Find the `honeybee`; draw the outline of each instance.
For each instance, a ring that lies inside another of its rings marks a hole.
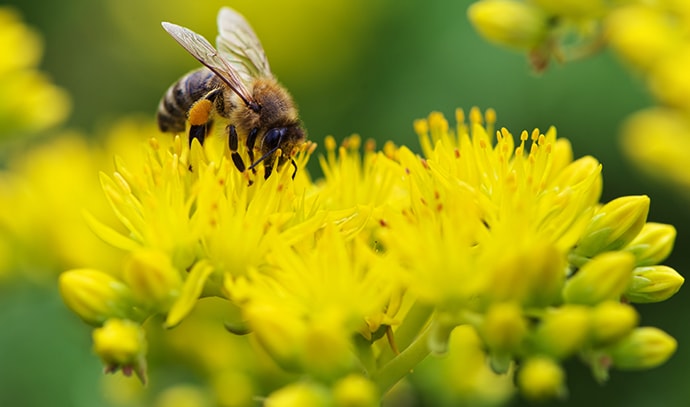
[[[263,162],[265,167],[265,178],[269,177],[276,157],[280,166],[289,160],[294,167],[293,180],[298,169],[292,157],[298,147],[307,139],[299,119],[296,107],[289,93],[275,79],[260,41],[244,17],[232,9],[225,7],[218,12],[217,21],[219,33],[216,40],[217,50],[202,36],[184,27],[167,22],[162,23],[163,28],[184,48],[205,66],[187,74],[171,86],[160,101],[157,113],[157,123],[162,132],[183,133],[189,120],[189,143],[197,138],[201,144],[210,132],[215,116],[228,123],[226,129],[232,161],[239,171],[254,170],[257,165]],[[244,141],[250,163],[246,165],[238,150],[240,138]],[[255,160],[255,151],[260,156]],[[274,157],[279,150],[280,156]]]

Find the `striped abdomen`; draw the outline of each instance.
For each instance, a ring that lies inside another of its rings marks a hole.
[[[216,75],[207,68],[201,68],[187,74],[169,88],[159,103],[157,114],[157,121],[160,130],[164,132],[171,132],[176,133],[183,132],[185,129],[187,114],[192,105],[198,100],[205,96],[208,92],[221,86],[220,81]]]

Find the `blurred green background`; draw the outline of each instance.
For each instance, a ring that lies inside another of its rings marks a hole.
[[[191,28],[212,40],[216,36],[215,16],[219,6],[230,5],[246,15],[261,39],[275,74],[293,94],[311,139],[318,142],[329,133],[340,139],[353,133],[381,141],[388,140],[417,147],[411,121],[437,109],[452,118],[455,107],[496,108],[499,124],[515,134],[524,129],[556,127],[560,136],[571,139],[576,156],[593,155],[604,165],[604,201],[623,195],[648,194],[653,199],[649,220],[674,224],[679,232],[674,254],[666,263],[685,275],[690,251],[688,191],[678,191],[642,174],[623,156],[618,137],[619,126],[627,115],[652,103],[642,83],[607,53],[569,65],[554,65],[541,76],[532,74],[524,56],[489,45],[474,32],[466,18],[467,1],[386,1],[340,0],[324,2],[314,0],[206,2],[121,0],[104,1],[68,0],[59,2],[39,0],[10,0],[26,21],[43,35],[45,48],[41,68],[72,95],[74,107],[67,126],[97,137],[121,117],[134,115],[153,119],[160,95],[184,73],[198,64],[161,29],[160,21],[171,21]],[[90,352],[89,329],[65,309],[54,286],[18,281],[0,287],[0,406],[109,406],[99,393],[100,363]],[[690,303],[686,288],[665,303],[638,306],[644,325],[658,326],[680,341],[676,355],[665,366],[645,372],[615,372],[606,386],[596,384],[585,367],[576,361],[568,364],[569,401],[553,405],[626,406],[690,406],[690,392],[685,385],[689,363],[690,329],[683,316]],[[419,405],[438,404],[420,396]]]

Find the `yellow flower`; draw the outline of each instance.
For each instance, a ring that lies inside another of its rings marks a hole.
[[[60,88],[56,86],[42,73],[36,70],[42,51],[42,44],[38,34],[23,24],[15,11],[3,5],[0,9],[0,140],[38,132],[60,123],[70,112],[70,100],[66,93]]]
[[[332,138],[326,138],[325,156],[320,159],[325,179],[313,182],[305,168],[314,146],[305,144],[296,158],[298,172],[293,181],[291,167],[275,168],[266,180],[262,170],[239,172],[231,163],[225,138],[213,133],[203,143],[151,138],[132,160],[116,157],[113,175],[101,174],[102,187],[124,233],[89,215],[89,224],[103,239],[129,254],[112,287],[122,288],[114,294],[105,289],[106,306],[88,296],[95,305],[74,309],[99,321],[115,317],[140,320],[160,314],[168,331],[156,336],[155,346],[166,346],[195,360],[216,389],[226,380],[247,387],[237,400],[249,400],[252,392],[265,388],[268,405],[371,404],[432,353],[457,356],[458,342],[471,344],[471,353],[459,356],[472,361],[467,380],[459,382],[458,400],[504,400],[512,391],[507,387],[497,396],[488,396],[480,387],[511,382],[515,365],[524,366],[519,381],[524,392],[537,398],[563,395],[563,372],[555,362],[579,353],[597,370],[599,355],[621,348],[638,323],[630,306],[602,305],[626,296],[673,294],[674,289],[653,291],[634,270],[660,270],[656,263],[669,254],[673,230],[646,223],[649,198],[628,196],[600,206],[601,166],[592,156],[574,160],[569,142],[557,138],[555,130],[522,132],[518,141],[504,128],[494,133],[495,111],[471,109],[467,123],[463,111],[458,111],[454,130],[439,112],[415,123],[424,157],[388,142],[380,152],[354,135],[338,146]],[[219,339],[207,330],[214,317],[201,325],[198,320],[210,298],[214,307],[226,306],[233,315],[214,318],[238,336],[232,347],[217,346]],[[110,298],[126,298],[135,314],[109,312]],[[271,378],[279,367],[284,375],[267,389],[250,372],[262,371]],[[218,389],[217,398],[230,406],[234,398]],[[484,364],[487,356],[494,372],[507,373],[503,382]],[[309,378],[309,382],[296,382],[286,372]],[[246,362],[259,354],[260,363]],[[371,381],[349,380],[364,375]],[[619,316],[618,324],[606,323]]]

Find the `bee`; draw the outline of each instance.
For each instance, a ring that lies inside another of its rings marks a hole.
[[[232,162],[241,173],[248,169],[254,171],[257,164],[264,163],[265,178],[269,177],[276,157],[280,166],[289,160],[294,167],[293,180],[297,170],[293,156],[299,146],[305,142],[306,136],[299,119],[297,109],[288,91],[278,83],[271,71],[266,55],[258,38],[244,17],[232,9],[225,7],[218,12],[217,21],[219,33],[216,40],[217,50],[202,36],[184,27],[167,22],[162,23],[163,28],[186,50],[205,66],[188,73],[169,88],[158,105],[157,120],[160,131],[177,133],[184,132],[189,121],[189,144],[196,138],[201,144],[211,129],[215,117],[227,123],[226,130]],[[240,137],[244,142],[249,160],[247,165],[239,153]]]

